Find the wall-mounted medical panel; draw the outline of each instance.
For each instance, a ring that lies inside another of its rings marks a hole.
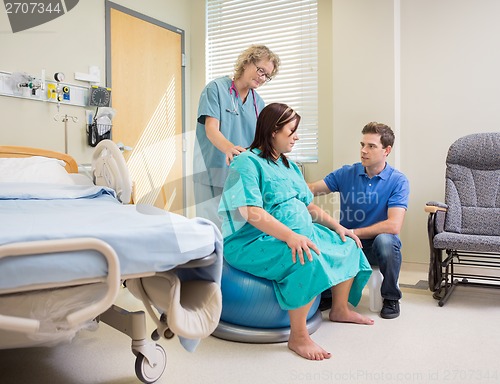
[[[40,74],[36,75],[18,72],[10,72],[0,71],[0,96],[14,97],[32,100],[87,107],[89,104],[89,87],[52,80],[46,80],[45,75],[45,71],[42,70]]]

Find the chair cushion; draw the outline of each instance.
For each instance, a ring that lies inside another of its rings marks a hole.
[[[434,247],[438,249],[451,249],[468,251],[487,252],[500,253],[500,236],[469,235],[446,232],[442,232],[434,236],[433,241]]]

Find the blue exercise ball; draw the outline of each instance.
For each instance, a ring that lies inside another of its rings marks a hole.
[[[221,320],[225,322],[246,327],[257,328],[281,328],[290,326],[288,311],[284,310],[279,306],[274,290],[272,281],[258,277],[239,270],[224,262],[223,268],[221,285],[222,295],[222,309]],[[306,319],[310,319],[316,312],[319,306],[320,300],[320,294],[313,304]]]

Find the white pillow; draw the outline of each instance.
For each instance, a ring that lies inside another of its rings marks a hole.
[[[0,158],[0,182],[22,182],[39,183],[62,184],[74,184],[74,182],[65,169],[65,162],[61,160],[39,156],[22,158]]]

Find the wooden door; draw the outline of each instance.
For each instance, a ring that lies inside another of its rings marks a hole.
[[[117,111],[113,121],[112,137],[114,142],[121,143],[133,149],[124,153],[135,188],[135,202],[139,204],[150,204],[177,213],[184,214],[184,176],[183,141],[183,34],[180,30],[113,4],[108,7],[107,18],[109,24],[107,31],[107,81],[112,90],[112,107]]]

